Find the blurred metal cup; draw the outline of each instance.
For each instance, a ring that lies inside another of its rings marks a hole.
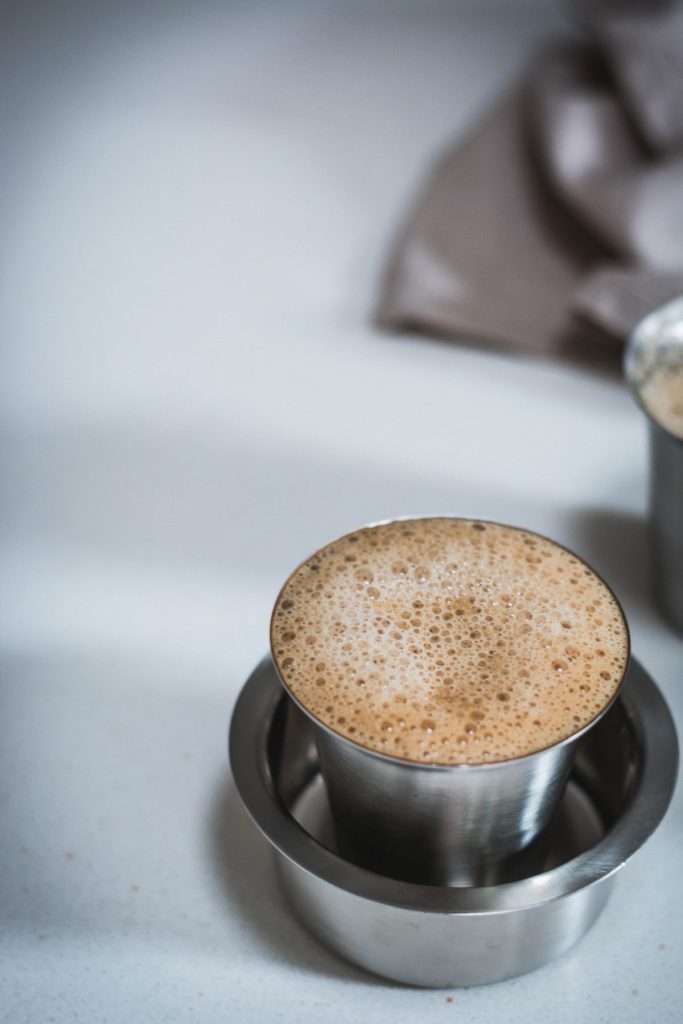
[[[575,749],[580,738],[601,719],[616,698],[619,688],[604,709],[586,726],[564,740],[531,754],[498,762],[481,764],[427,764],[387,755],[361,745],[332,730],[309,712],[279,677],[288,695],[310,721],[334,822],[338,848],[345,857],[373,871],[399,879],[433,885],[494,885],[515,856],[516,863],[533,864],[542,851],[542,833],[560,804],[572,766]]]
[[[651,545],[653,564],[653,580],[656,599],[665,617],[683,633],[683,441],[655,419],[643,399],[643,390],[655,371],[666,366],[683,366],[683,296],[650,314],[639,323],[631,335],[626,349],[624,365],[626,378],[635,399],[648,418],[650,447],[650,473],[649,496]]]

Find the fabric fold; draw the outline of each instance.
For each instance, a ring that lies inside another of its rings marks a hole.
[[[681,82],[648,82],[647,91],[634,67],[632,27],[646,16],[640,12],[625,21],[620,14],[601,14],[590,42],[549,48],[537,58],[530,73],[489,110],[470,134],[441,156],[405,222],[389,259],[377,317],[383,327],[479,340],[547,354],[573,354],[623,341],[640,315],[683,292],[683,148],[679,147],[677,112],[664,115]],[[667,24],[683,27],[679,9],[659,11],[640,47],[652,56]],[[683,37],[666,41],[674,57],[659,68],[665,78],[683,71]],[[638,117],[648,127],[634,128],[633,97],[625,100],[625,90],[636,91],[644,103]],[[644,138],[657,134],[658,153]]]

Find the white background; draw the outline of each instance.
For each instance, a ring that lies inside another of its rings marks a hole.
[[[366,521],[413,512],[471,513],[538,529],[573,547],[607,576],[626,606],[636,653],[660,684],[681,722],[681,641],[653,611],[647,579],[645,427],[617,375],[422,339],[381,335],[369,325],[383,258],[402,213],[439,148],[470,124],[544,38],[569,31],[550,4],[311,3],[14,5],[2,43],[3,176],[0,295],[2,470],[0,837],[0,1016],[20,1022],[426,1021],[667,1022],[681,1019],[682,800],[626,871],[603,917],[574,953],[539,972],[501,985],[451,993],[404,989],[365,975],[322,949],[292,920],[275,885],[269,852],[239,806],[226,766],[225,737],[232,704],[248,672],[266,649],[268,614],[282,579],[314,547]]]

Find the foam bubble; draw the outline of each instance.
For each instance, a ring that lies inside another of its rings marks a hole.
[[[295,570],[277,599],[271,625],[271,645],[280,676],[298,701],[327,726],[358,743],[387,754],[416,761],[453,764],[498,761],[531,753],[564,739],[587,725],[611,700],[622,679],[628,656],[628,636],[622,613],[609,588],[571,552],[531,532],[489,523],[447,518],[399,521],[360,530],[327,546]]]

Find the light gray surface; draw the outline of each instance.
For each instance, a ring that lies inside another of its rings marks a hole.
[[[141,6],[15,8],[19,20],[5,36],[0,105],[9,120],[2,201],[2,507],[0,937],[0,1008],[9,1021],[358,1021],[530,1021],[678,1021],[680,1006],[683,799],[679,794],[662,828],[625,873],[601,920],[574,953],[536,974],[491,988],[428,994],[384,985],[346,966],[316,945],[291,919],[278,893],[265,846],[239,808],[225,768],[225,732],[237,690],[266,647],[268,613],[283,578],[311,550],[355,525],[391,515],[441,511],[491,517],[536,529],[574,547],[608,577],[627,608],[636,653],[658,682],[682,723],[681,642],[658,618],[648,597],[644,526],[646,445],[643,421],[620,382],[593,373],[420,340],[383,338],[366,325],[379,262],[397,218],[431,155],[492,96],[557,18],[508,4],[499,14],[464,14],[449,6],[312,4]]]

